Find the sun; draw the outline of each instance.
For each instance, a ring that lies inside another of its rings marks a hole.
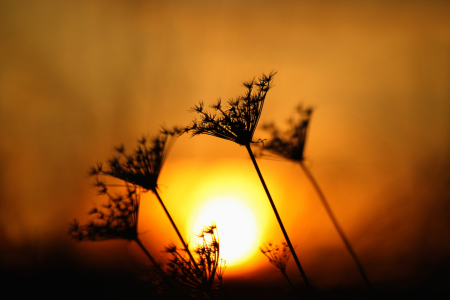
[[[191,215],[190,222],[190,232],[200,232],[203,226],[208,226],[214,221],[217,227],[220,245],[220,257],[226,260],[228,266],[233,265],[237,265],[245,262],[258,248],[260,236],[256,220],[252,212],[241,199],[233,197],[216,197],[204,203]]]

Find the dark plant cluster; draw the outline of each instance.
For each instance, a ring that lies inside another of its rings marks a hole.
[[[202,101],[191,109],[200,116],[196,119],[183,129],[163,129],[160,134],[152,138],[142,138],[133,152],[127,153],[123,145],[114,149],[118,153],[104,165],[100,163],[90,169],[89,174],[95,178],[95,185],[99,190],[99,194],[108,196],[108,202],[100,209],[94,208],[88,213],[94,218],[85,225],[80,225],[76,219],[70,226],[69,235],[76,240],[90,240],[123,239],[136,242],[151,261],[150,269],[142,276],[142,281],[148,284],[157,295],[172,297],[176,299],[216,299],[219,285],[224,295],[223,276],[227,265],[221,256],[216,224],[205,227],[198,235],[200,241],[192,250],[184,240],[176,224],[159,194],[158,178],[169,151],[176,137],[184,133],[189,133],[193,136],[204,134],[231,141],[245,147],[251,159],[285,239],[281,247],[270,243],[259,249],[277,269],[279,269],[291,286],[294,294],[299,295],[286,273],[287,262],[292,255],[310,298],[314,298],[314,293],[301,264],[257,163],[250,144],[257,143],[263,151],[267,151],[299,163],[315,189],[326,210],[358,268],[369,289],[371,289],[370,283],[356,255],[338,223],[320,188],[309,170],[304,163],[304,150],[308,126],[312,112],[311,108],[298,107],[296,117],[288,121],[289,130],[281,131],[273,124],[263,125],[263,129],[270,133],[270,137],[263,146],[262,140],[253,141],[253,137],[260,118],[267,93],[273,86],[275,71],[243,84],[246,90],[244,94],[228,101],[228,105],[225,109],[220,98],[212,107],[213,113],[206,111]],[[159,202],[179,239],[181,247],[171,244],[165,248],[171,259],[159,261],[154,258],[139,239],[138,224],[140,191],[151,191]],[[113,186],[126,190],[122,193],[112,194],[108,189]],[[105,183],[105,177],[117,181],[112,183]],[[220,284],[216,284],[216,278]]]
[[[274,123],[264,124],[262,125],[262,129],[266,131],[270,134],[270,138],[264,142],[263,148],[285,158],[295,161],[304,161],[304,151],[308,126],[312,112],[312,108],[304,108],[300,104],[296,109],[296,114],[294,118],[289,119],[287,123],[289,127],[286,131],[281,132]]]
[[[260,247],[261,252],[267,257],[270,263],[280,270],[284,277],[288,282],[292,288],[292,291],[295,292],[295,288],[293,284],[288,276],[286,272],[286,266],[291,254],[288,244],[283,241],[281,248],[277,245],[270,243],[264,245],[264,247]]]
[[[277,269],[278,268],[284,275],[286,271],[286,265],[291,255],[288,245],[284,242],[282,244],[281,250],[278,245],[275,245],[271,243],[265,244],[264,247],[260,247],[261,252],[268,258],[270,263],[274,265]]]
[[[296,110],[296,115],[287,121],[289,128],[285,131],[281,132],[273,123],[263,125],[263,130],[267,131],[270,135],[270,139],[262,145],[259,145],[262,152],[269,151],[284,158],[298,163],[303,170],[306,176],[313,186],[320,200],[335,228],[342,240],[347,250],[354,261],[362,277],[370,292],[373,294],[373,289],[370,281],[350,242],[336,218],[325,196],[311,172],[304,162],[304,151],[307,131],[312,112],[311,108],[304,108],[300,104]],[[268,256],[270,262],[273,263],[270,257]],[[290,280],[285,276],[288,281]]]
[[[219,286],[215,280],[216,277],[219,281],[219,285],[223,287],[223,275],[226,268],[226,262],[221,258],[219,258],[219,244],[216,224],[213,224],[204,228],[197,236],[200,240],[193,251],[197,264],[193,264],[185,249],[179,248],[173,244],[165,246],[165,252],[169,254],[171,258],[165,261],[160,262],[157,266],[151,265],[142,275],[140,279],[141,283],[148,286],[153,290],[156,297],[161,297],[161,299],[216,299],[219,291]],[[193,266],[198,265],[198,270]]]
[[[268,188],[263,177],[250,146],[250,143],[255,143],[252,139],[261,115],[262,110],[267,93],[273,85],[272,80],[277,72],[272,72],[268,75],[263,74],[257,81],[253,80],[243,84],[247,91],[244,95],[228,101],[229,107],[225,109],[222,107],[221,98],[211,107],[216,113],[210,113],[205,110],[202,101],[199,105],[192,107],[192,112],[197,112],[200,116],[200,120],[194,120],[190,125],[185,128],[184,132],[190,132],[192,136],[204,134],[231,141],[246,147],[253,164],[265,191],[271,206],[287,244],[292,254],[298,269],[310,293],[312,293],[312,289],[291,242]],[[256,142],[262,142],[261,139]]]
[[[143,138],[138,141],[138,145],[132,154],[127,154],[123,146],[114,148],[119,155],[107,161],[106,168],[100,163],[90,169],[89,174],[95,178],[94,186],[98,187],[98,194],[108,196],[108,204],[103,204],[101,209],[94,208],[88,213],[92,219],[86,225],[80,225],[77,220],[70,224],[69,235],[78,241],[87,240],[94,241],[112,239],[124,239],[136,242],[145,253],[151,262],[150,268],[143,277],[146,284],[150,286],[154,294],[165,299],[170,298],[214,299],[217,288],[214,280],[216,276],[222,285],[223,274],[225,270],[225,262],[219,258],[219,244],[216,225],[205,227],[199,237],[203,241],[192,251],[184,241],[176,225],[158,193],[157,182],[161,170],[168,153],[176,137],[181,132],[175,128],[171,130],[164,130],[158,135],[152,138]],[[162,206],[173,227],[179,236],[182,245],[180,249],[173,244],[165,248],[173,257],[167,261],[159,261],[154,258],[139,239],[138,226],[139,207],[141,191],[152,191]],[[125,192],[114,194],[109,189],[125,190]],[[115,178],[120,183],[106,181],[107,178]]]
[[[157,182],[161,169],[176,136],[180,133],[180,129],[174,128],[170,130],[164,128],[159,135],[152,138],[143,137],[138,142],[138,146],[131,154],[127,154],[123,145],[115,148],[118,155],[108,160],[106,168],[100,163],[92,167],[89,172],[91,176],[104,175],[110,176],[141,187],[147,190],[156,190],[157,186]]]
[[[100,193],[105,195],[109,198],[107,204],[103,204],[101,209],[93,208],[88,214],[94,218],[88,224],[82,225],[76,220],[70,225],[69,234],[72,237],[79,240],[93,240],[120,239],[124,239],[132,241],[137,239],[137,222],[140,200],[140,194],[137,187],[132,185],[126,184],[126,193],[111,194],[103,183],[99,182],[97,184],[100,188]]]
[[[177,247],[173,244],[166,246],[166,252],[170,254],[171,258],[166,264],[165,273],[177,289],[185,294],[197,299],[209,298],[213,298],[218,287],[214,282],[216,277],[222,285],[223,276],[226,266],[226,262],[219,257],[220,249],[216,225],[213,224],[204,228],[197,236],[201,241],[195,246],[194,254],[198,271],[193,267],[194,265],[190,260],[185,250]]]
[[[272,80],[277,72],[272,72],[267,75],[264,74],[256,80],[242,83],[246,89],[245,94],[229,100],[227,109],[222,106],[222,100],[220,99],[211,107],[215,113],[210,113],[205,111],[203,101],[192,108],[192,112],[196,112],[201,115],[199,120],[194,120],[190,125],[185,128],[184,132],[191,133],[192,136],[203,134],[214,136],[222,139],[229,140],[241,145],[247,145],[251,143],[255,131],[260,118],[264,103],[267,93],[272,86]]]

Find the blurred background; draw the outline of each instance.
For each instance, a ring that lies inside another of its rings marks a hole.
[[[443,293],[450,281],[450,91],[450,4],[445,1],[171,1],[2,1],[0,9],[0,270],[12,280],[37,281],[43,291],[59,283],[78,291],[89,285],[110,287],[112,282],[135,284],[135,276],[141,272],[147,261],[136,245],[121,241],[76,243],[67,237],[68,225],[75,218],[85,223],[90,208],[105,201],[97,196],[87,172],[90,166],[114,156],[113,148],[123,143],[130,151],[143,134],[155,135],[162,125],[187,126],[196,116],[188,110],[199,101],[211,104],[220,97],[225,101],[244,92],[242,82],[275,70],[274,88],[268,92],[260,124],[274,122],[282,127],[299,103],[313,108],[305,152],[306,162],[318,181],[375,287],[395,292],[422,290],[428,293]],[[160,176],[161,195],[183,233],[192,236],[190,216],[202,205],[218,195],[238,197],[253,211],[260,230],[256,247],[244,262],[227,268],[225,281],[258,286],[269,281],[275,288],[288,289],[280,275],[257,248],[265,242],[282,243],[282,236],[245,148],[224,140],[206,136],[191,138],[184,134],[175,143]],[[298,165],[280,159],[272,160],[260,158],[258,162],[306,272],[313,284],[321,289],[363,287],[363,282],[312,188]],[[139,228],[144,242],[156,257],[163,257],[164,245],[177,240],[153,194],[143,195]],[[293,261],[289,261],[288,273],[300,283]],[[264,137],[263,131],[257,131],[254,138]]]

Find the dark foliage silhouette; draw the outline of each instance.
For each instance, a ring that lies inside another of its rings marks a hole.
[[[127,154],[123,145],[115,148],[118,155],[107,161],[107,166],[105,167],[100,163],[90,169],[90,175],[96,177],[99,182],[99,176],[108,176],[116,178],[128,183],[136,185],[144,189],[144,191],[152,191],[157,198],[183,246],[190,257],[190,262],[193,263],[195,268],[198,269],[198,267],[187,244],[184,240],[179,230],[161,198],[158,192],[158,178],[164,162],[167,157],[169,151],[180,132],[176,127],[170,130],[164,128],[161,133],[155,137],[148,139],[145,137],[138,141],[138,146],[131,154]]]
[[[150,292],[163,299],[216,299],[217,285],[213,279],[217,278],[223,288],[223,276],[226,266],[225,261],[220,258],[220,248],[216,224],[205,227],[198,236],[201,240],[194,250],[196,261],[192,263],[188,251],[184,248],[178,248],[172,244],[166,247],[166,252],[170,253],[172,257],[169,261],[158,261],[152,256],[139,239],[138,228],[138,219],[140,200],[140,187],[126,183],[124,187],[118,187],[127,191],[120,193],[111,193],[105,183],[98,181],[94,184],[99,188],[99,194],[107,196],[108,201],[99,208],[94,207],[88,213],[92,218],[87,224],[81,225],[76,219],[70,224],[69,235],[79,241],[99,241],[117,239],[121,239],[137,243],[151,261],[148,271],[145,275],[144,280],[150,287]]]
[[[80,241],[84,240],[99,241],[103,240],[120,239],[131,241],[135,241],[145,253],[155,267],[160,265],[143,245],[138,236],[138,217],[140,201],[140,193],[139,188],[134,185],[126,184],[126,193],[111,194],[104,183],[99,181],[95,183],[99,189],[99,193],[108,197],[108,204],[103,204],[101,209],[94,208],[88,213],[93,219],[85,225],[80,225],[76,219],[70,226],[69,233],[71,237]]]
[[[300,104],[296,109],[297,119],[291,118],[287,121],[289,128],[284,132],[280,132],[274,123],[266,124],[262,124],[262,129],[270,133],[271,138],[263,143],[264,149],[271,151],[285,158],[298,162],[304,162],[304,152],[307,130],[312,112],[311,108],[304,109]]]
[[[202,231],[196,236],[201,240],[196,246],[194,252],[198,269],[193,268],[194,264],[190,262],[190,258],[185,249],[181,249],[172,244],[166,246],[166,252],[170,254],[171,258],[164,264],[164,273],[159,272],[156,268],[150,268],[143,277],[143,281],[159,287],[159,294],[174,297],[181,296],[184,300],[187,296],[190,299],[215,299],[217,296],[218,287],[214,280],[217,278],[223,288],[223,276],[226,266],[226,262],[220,258],[220,247],[216,224],[211,225],[204,227]]]
[[[261,252],[267,257],[270,263],[280,270],[280,271],[293,289],[295,287],[289,278],[286,273],[286,265],[291,255],[291,253],[287,244],[283,242],[281,250],[280,247],[271,243],[265,244],[264,247],[260,247]]]
[[[264,74],[256,80],[242,83],[246,89],[244,95],[228,100],[228,108],[223,108],[221,98],[211,107],[215,113],[210,113],[205,110],[202,102],[192,108],[192,111],[197,113],[201,116],[199,120],[194,120],[190,125],[185,128],[184,132],[190,133],[193,136],[204,134],[209,135],[234,142],[246,148],[257,172],[287,243],[299,270],[309,291],[312,292],[310,285],[290,240],[260,171],[250,146],[255,131],[259,121],[267,93],[272,87],[272,82],[276,72],[272,72],[267,75]]]
[[[255,131],[261,114],[267,93],[272,86],[272,80],[276,73],[273,72],[268,75],[262,75],[258,81],[253,80],[248,82],[244,82],[243,85],[247,90],[245,94],[237,97],[228,101],[229,108],[225,109],[222,106],[222,100],[218,99],[217,103],[210,107],[218,114],[212,114],[205,111],[203,102],[201,102],[191,110],[200,114],[200,121],[194,120],[190,125],[185,128],[185,132],[189,132],[193,136],[203,134],[209,135],[232,141],[241,145],[245,146],[251,143]]]
[[[171,130],[163,129],[159,135],[149,139],[144,136],[138,141],[138,145],[132,154],[127,154],[123,145],[114,148],[118,155],[107,161],[107,166],[103,168],[103,164],[99,163],[91,168],[89,173],[93,176],[105,175],[117,178],[121,180],[141,187],[154,192],[158,189],[157,181],[163,165],[179,131],[175,128]]]
[[[287,121],[289,128],[282,133],[273,123],[261,126],[271,135],[269,140],[265,142],[262,149],[264,150],[268,150],[280,156],[293,161],[298,162],[316,191],[325,209],[337,231],[344,243],[348,251],[352,257],[365,283],[371,292],[373,293],[373,289],[364,269],[343,230],[339,224],[330,206],[318,184],[309,169],[304,162],[304,151],[307,131],[312,112],[311,108],[304,108],[300,104],[296,109],[296,119],[292,118]]]

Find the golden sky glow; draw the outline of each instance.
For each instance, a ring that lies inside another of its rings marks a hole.
[[[205,203],[200,203],[196,211],[190,214],[190,221],[189,232],[199,232],[205,224],[215,223],[219,230],[219,236],[221,244],[221,257],[227,261],[227,265],[231,266],[244,263],[259,248],[261,231],[260,228],[263,222],[257,222],[254,214],[245,204],[241,199],[221,196],[218,196]]]
[[[422,265],[434,266],[450,252],[448,185],[450,165],[450,35],[449,4],[444,1],[341,1],[172,1],[51,1],[0,1],[0,222],[0,262],[13,269],[16,264],[33,265],[27,249],[64,249],[75,259],[92,255],[107,266],[106,246],[74,244],[67,238],[68,223],[75,218],[85,221],[88,209],[102,202],[86,174],[89,166],[112,157],[113,147],[123,143],[130,151],[142,134],[156,134],[162,124],[185,126],[196,116],[188,110],[200,100],[207,106],[220,97],[225,101],[244,92],[241,82],[275,69],[274,88],[268,93],[260,123],[275,122],[281,126],[300,102],[314,108],[306,144],[306,162],[316,177],[373,280],[414,280]],[[240,242],[228,242],[228,230],[218,214],[219,234],[228,243],[229,276],[273,275],[275,271],[258,249],[265,242],[281,243],[282,235],[245,148],[213,137],[182,135],[175,143],[160,176],[160,194],[184,235],[194,237],[197,224],[194,216],[213,203],[229,202],[251,212],[256,227],[255,231],[239,232],[238,236],[251,244],[241,258],[232,252]],[[312,188],[298,166],[282,160],[258,158],[260,167],[307,274],[320,286],[343,284],[360,280]],[[143,195],[139,229],[143,241],[156,257],[163,256],[164,245],[178,240],[154,196],[151,192]],[[112,249],[124,252],[122,244],[113,242]],[[139,264],[146,260],[132,248]],[[290,261],[287,270],[295,275],[294,263]],[[254,139],[265,136],[258,129]]]

